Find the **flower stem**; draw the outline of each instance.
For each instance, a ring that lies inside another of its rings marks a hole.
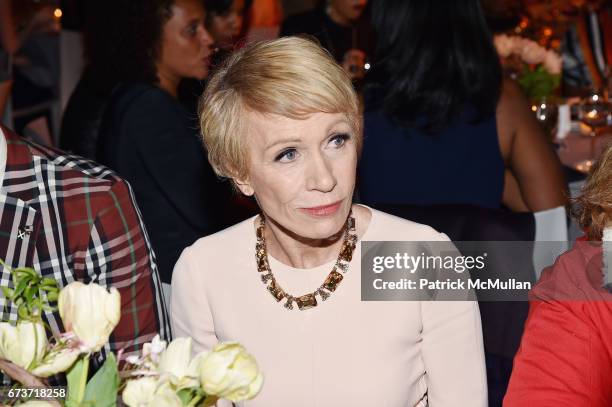
[[[195,397],[194,397],[187,406],[188,407],[193,407],[197,405],[202,399],[202,397],[203,396],[199,395]]]
[[[207,407],[212,406],[219,400],[219,398],[215,396],[206,396],[205,401],[204,399],[203,407]],[[198,403],[201,399],[201,396],[199,396]]]
[[[83,365],[77,393],[77,405],[80,405],[85,395],[85,391],[87,383],[89,364],[89,355],[86,355],[83,361]]]

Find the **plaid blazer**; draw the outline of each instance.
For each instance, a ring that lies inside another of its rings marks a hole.
[[[171,338],[170,326],[154,256],[143,224],[129,185],[110,170],[89,160],[28,142],[5,128],[0,127],[7,141],[7,162],[0,194],[0,256],[10,268],[32,267],[42,275],[56,280],[60,288],[74,281],[90,282],[116,287],[121,295],[121,319],[104,350],[97,355],[93,365],[99,365],[104,360],[106,352],[124,349],[124,356],[136,353],[145,342],[149,341],[158,333],[165,339]],[[17,309],[0,293],[0,305],[3,321],[17,321]],[[53,331],[64,332],[58,312],[46,312],[44,318]],[[10,272],[0,265],[0,285],[13,286]]]

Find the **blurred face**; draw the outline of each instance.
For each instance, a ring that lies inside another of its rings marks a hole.
[[[358,19],[361,15],[367,3],[367,0],[330,0],[330,4],[332,15],[340,21],[344,23],[349,23]]]
[[[234,0],[231,8],[227,13],[219,15],[213,15],[208,28],[210,33],[212,36],[216,45],[221,48],[230,48],[233,44],[233,40],[241,31],[243,19],[244,0]]]
[[[171,80],[187,78],[203,79],[207,77],[211,52],[212,39],[204,26],[205,13],[200,0],[177,0],[172,7],[172,16],[164,26],[160,54],[157,62],[158,74]]]
[[[254,194],[264,214],[276,224],[302,238],[311,239],[326,239],[341,231],[350,209],[355,182],[357,159],[355,136],[344,114],[315,113],[304,120],[297,120],[275,115],[265,115],[249,112],[247,116],[249,132],[248,150],[250,156],[249,179],[245,181],[235,180],[242,192],[248,195]]]

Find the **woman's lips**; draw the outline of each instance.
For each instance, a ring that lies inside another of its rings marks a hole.
[[[343,201],[339,201],[328,205],[306,208],[300,208],[300,210],[312,216],[328,216],[336,213],[339,209]]]

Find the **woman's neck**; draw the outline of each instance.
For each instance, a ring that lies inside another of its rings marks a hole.
[[[267,250],[270,255],[282,263],[295,268],[307,269],[317,267],[334,260],[338,257],[344,240],[345,232],[345,228],[343,228],[334,235],[327,239],[304,239],[294,234],[276,223],[272,219],[266,218],[265,237]],[[368,208],[358,205],[353,205],[352,210],[355,220],[357,236],[361,238],[369,226],[372,214]]]
[[[178,98],[178,87],[180,82],[180,78],[176,76],[168,74],[165,74],[159,70],[157,75],[159,80],[158,87],[170,94],[174,99]]]
[[[335,259],[339,253],[343,238],[344,228],[335,235],[327,239],[305,239],[299,237],[267,218],[266,221],[265,234],[266,246],[269,254],[280,262],[291,266],[295,268],[307,269],[319,266]]]

